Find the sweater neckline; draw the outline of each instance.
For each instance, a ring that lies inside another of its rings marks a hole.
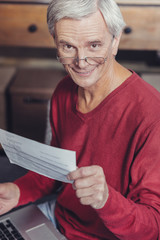
[[[120,92],[130,84],[137,79],[137,75],[134,71],[130,70],[132,73],[132,75],[130,76],[119,86],[108,95],[104,99],[97,107],[87,113],[83,113],[79,111],[77,106],[78,98],[78,87],[79,86],[75,85],[74,102],[74,104],[73,108],[76,115],[78,115],[81,119],[85,121],[86,120],[90,118],[94,115],[107,103],[116,95]]]

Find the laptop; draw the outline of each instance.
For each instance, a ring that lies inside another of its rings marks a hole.
[[[9,213],[4,215],[0,218],[0,239],[8,240],[12,239],[25,240],[66,240],[66,239],[54,226],[51,221],[49,221],[39,209],[36,205],[32,204],[22,208]]]

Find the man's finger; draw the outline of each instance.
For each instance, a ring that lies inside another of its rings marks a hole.
[[[96,175],[100,173],[102,173],[102,168],[99,166],[86,166],[88,167],[83,167],[79,168],[72,172],[68,174],[68,179],[71,180],[75,180],[81,178],[90,177],[88,176]]]

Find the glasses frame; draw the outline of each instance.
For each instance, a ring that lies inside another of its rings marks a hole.
[[[79,57],[74,58],[76,57],[61,57],[57,56],[57,60],[64,65],[70,65],[78,62],[82,60],[83,60],[89,64],[90,65],[99,65],[104,64],[107,60],[107,56],[106,58],[102,57],[86,57],[82,59],[77,58]],[[103,59],[103,62],[101,63],[96,63],[96,62],[95,60],[95,64],[90,64],[88,61],[88,59],[94,59],[92,58],[97,59],[101,59],[99,58]],[[67,60],[71,59],[74,60],[70,63],[65,63],[61,60],[63,59],[69,59]]]
[[[57,60],[64,65],[69,65],[74,64],[74,60],[76,64],[78,62],[81,60],[85,60],[85,62],[86,62],[90,65],[100,65],[104,64],[107,60],[108,57],[103,58],[105,57],[86,57],[82,59],[77,58],[79,57],[74,58],[76,57],[59,57],[57,53]],[[103,59],[103,62],[101,63],[90,64],[87,60],[89,58],[98,58],[96,59],[100,58]],[[64,63],[60,60],[63,59],[73,59],[72,63],[68,64],[69,63]],[[111,44],[112,44],[115,37],[115,35],[113,35],[112,38]]]

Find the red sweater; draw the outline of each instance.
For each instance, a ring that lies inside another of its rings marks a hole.
[[[63,186],[57,200],[56,213],[56,217],[60,225],[61,232],[65,234],[68,239],[75,240],[87,239],[130,240],[155,240],[160,239],[160,142],[160,93],[146,83],[134,72],[126,81],[108,96],[93,110],[87,114],[83,114],[77,110],[76,106],[77,102],[77,87],[73,81],[68,77],[61,81],[56,90],[52,98],[51,111],[51,123],[53,135],[52,141],[52,145],[62,148],[76,151],[77,163],[77,167],[93,165],[99,165],[103,168],[109,188],[109,197],[107,202],[102,209],[96,210],[88,206],[81,205],[75,194],[71,184],[62,183]],[[21,194],[19,205],[24,204],[30,201],[34,201],[42,196],[51,192],[57,183],[52,180],[31,172],[16,181],[20,188]]]

